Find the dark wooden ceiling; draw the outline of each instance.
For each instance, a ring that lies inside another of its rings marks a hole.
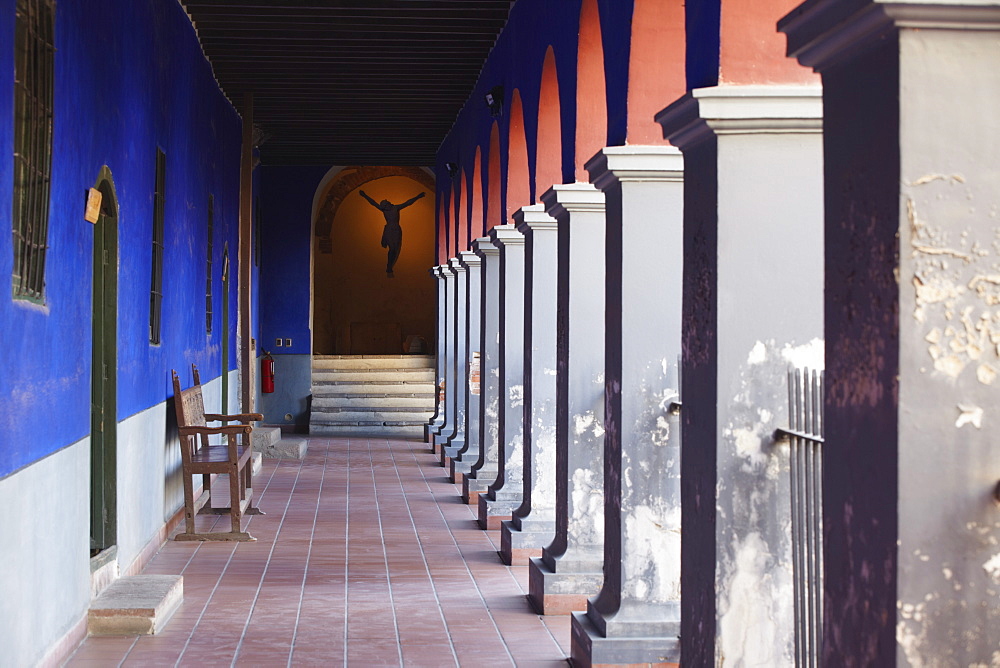
[[[512,0],[182,0],[222,89],[239,110],[246,91],[254,94],[254,122],[266,137],[260,146],[262,163],[276,165],[434,165],[436,152],[475,84],[485,60],[507,20]]]

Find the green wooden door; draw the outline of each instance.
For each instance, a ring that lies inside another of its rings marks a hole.
[[[93,334],[91,464],[91,555],[95,554],[116,544],[116,360],[118,237],[117,205],[113,188],[108,180],[102,180],[98,186],[103,196],[100,217],[94,229],[92,336]]]

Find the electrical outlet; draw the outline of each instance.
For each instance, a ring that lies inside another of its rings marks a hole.
[[[283,339],[281,338],[276,338],[275,343],[276,347],[282,347],[283,345]]]
[[[292,339],[290,338],[285,338],[284,341],[284,346],[287,347],[291,347],[292,345]]]

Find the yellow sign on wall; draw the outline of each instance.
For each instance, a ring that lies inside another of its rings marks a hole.
[[[85,220],[95,225],[99,218],[101,204],[102,202],[102,192],[94,188],[89,188],[85,214]]]

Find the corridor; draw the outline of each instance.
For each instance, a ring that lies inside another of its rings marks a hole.
[[[247,528],[258,540],[253,543],[167,542],[143,572],[184,575],[184,602],[160,635],[139,637],[89,637],[69,659],[67,666],[237,665],[254,666],[306,665],[393,666],[553,666],[566,665],[571,629],[568,615],[539,617],[526,602],[527,566],[505,567],[498,558],[499,531],[484,532],[476,525],[473,507],[464,504],[425,443],[415,441],[311,437],[305,460],[267,460],[254,482],[264,516],[251,517]],[[228,516],[199,515],[199,522],[228,522]]]

